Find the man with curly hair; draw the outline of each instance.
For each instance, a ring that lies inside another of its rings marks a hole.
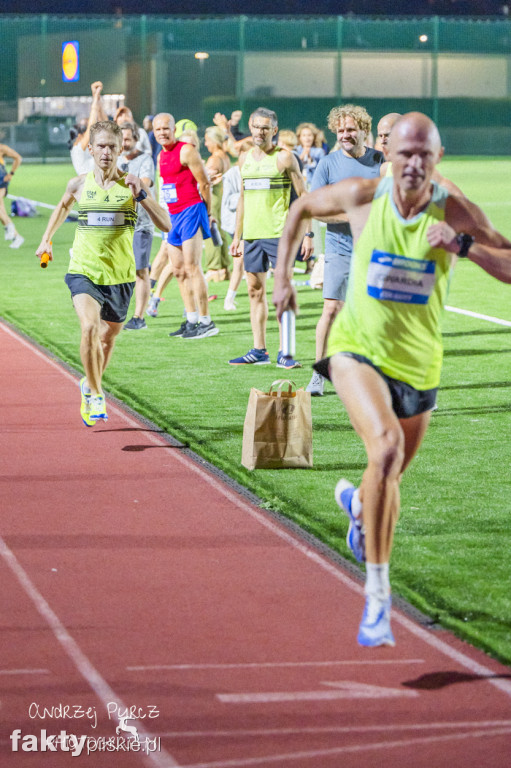
[[[371,130],[372,119],[363,107],[349,104],[332,108],[328,118],[328,128],[336,134],[339,150],[331,153],[319,161],[312,180],[311,191],[352,177],[377,178],[380,174],[380,167],[384,161],[383,153],[366,146],[365,141]],[[344,303],[352,253],[353,239],[349,223],[345,214],[320,219],[327,223],[323,293],[324,302],[322,314],[316,328],[316,360],[322,359],[325,355],[328,336],[334,320]],[[316,371],[306,389],[314,396],[323,396],[324,378]]]

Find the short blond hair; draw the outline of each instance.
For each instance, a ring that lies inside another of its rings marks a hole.
[[[206,128],[205,135],[209,138],[220,147],[223,147],[223,144],[226,138],[224,131],[217,126],[213,126]]]
[[[328,116],[328,127],[333,133],[337,133],[339,123],[347,117],[351,117],[355,122],[360,130],[364,130],[366,137],[371,131],[372,119],[364,107],[351,104],[347,104],[343,106],[334,107],[330,112]]]
[[[190,144],[197,149],[201,148],[200,147],[200,140],[196,131],[191,130],[193,129],[189,129],[182,132],[179,137],[178,141],[185,143]]]
[[[116,123],[111,121],[98,121],[90,127],[89,141],[90,145],[93,146],[97,134],[103,131],[111,133],[115,138],[119,146],[122,146],[122,141],[123,139],[121,127]]]
[[[295,148],[298,144],[298,140],[297,136],[295,132],[291,130],[284,129],[279,131],[278,138],[278,142],[285,145],[286,147]]]

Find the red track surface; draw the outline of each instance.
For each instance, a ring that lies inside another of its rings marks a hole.
[[[82,753],[78,764],[96,768],[272,766],[296,768],[412,768],[504,768],[511,765],[511,671],[445,633],[426,630],[394,610],[395,649],[360,649],[354,641],[363,605],[360,584],[145,426],[110,403],[108,423],[87,430],[80,422],[78,382],[65,370],[0,324],[1,412],[0,651],[0,764],[57,768],[76,764],[70,751],[22,751],[27,735],[60,734],[114,738],[117,717],[107,718],[108,703],[140,709],[146,716],[153,705],[159,716],[133,720],[143,744],[148,735],[161,737],[161,748],[150,754],[121,752]],[[37,712],[62,704],[91,708],[91,718],[36,717]],[[21,729],[18,751],[14,753],[10,735]]]

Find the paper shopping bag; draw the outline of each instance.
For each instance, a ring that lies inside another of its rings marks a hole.
[[[242,465],[249,469],[262,468],[272,468],[311,467],[313,463],[312,450],[312,432],[311,395],[302,388],[296,390],[296,385],[288,380],[278,380],[271,385],[269,392],[264,392],[255,388],[251,388],[244,425],[242,455]]]

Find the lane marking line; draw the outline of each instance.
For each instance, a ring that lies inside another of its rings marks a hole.
[[[19,675],[44,675],[51,674],[50,670],[46,669],[4,669],[0,671],[0,676]]]
[[[67,630],[43,596],[34,585],[14,554],[9,548],[1,536],[0,539],[0,556],[12,573],[18,580],[25,593],[29,597],[40,616],[44,619],[50,628],[55,638],[77,670],[107,709],[107,703],[114,701],[118,703],[120,709],[126,709],[126,706],[115,692],[108,684],[96,669]],[[146,755],[141,755],[143,764],[151,768],[177,768],[178,764],[163,748],[160,753],[152,752]],[[154,736],[137,720],[137,728],[141,740],[154,739]]]
[[[369,698],[374,699],[403,697],[408,698],[420,696],[417,691],[404,688],[391,688],[349,681],[330,682],[326,681],[319,683],[331,690],[297,691],[259,692],[239,693],[219,693],[214,697],[223,703],[234,704],[271,703],[302,701],[314,701]]]
[[[372,751],[383,751],[398,748],[407,748],[471,738],[486,738],[490,736],[504,736],[511,733],[511,728],[499,728],[490,730],[470,731],[434,736],[427,736],[401,740],[376,742],[365,744],[344,746],[335,748],[287,753],[251,758],[244,758],[201,763],[187,764],[185,768],[232,768],[290,761],[332,756],[344,754],[357,753]]]
[[[157,734],[162,738],[182,738],[243,737],[252,738],[258,736],[282,736],[297,735],[350,734],[354,733],[367,734],[373,732],[401,732],[437,730],[450,730],[466,728],[471,730],[479,728],[511,727],[511,720],[491,720],[485,721],[435,722],[430,723],[394,724],[388,723],[384,725],[303,727],[238,729],[211,731],[172,731]]]
[[[445,310],[455,313],[468,316],[473,318],[480,319],[502,326],[511,327],[511,321],[506,320],[483,314],[451,306],[445,305]]]
[[[375,660],[355,660],[292,662],[265,662],[261,663],[255,662],[240,663],[208,664],[209,663],[134,666],[126,666],[127,671],[141,672],[152,671],[212,670],[263,668],[310,667],[325,667],[341,665],[346,666],[354,666],[359,665],[363,666],[378,665],[421,664],[425,663],[423,659],[397,659],[393,660],[387,659],[379,659]]]
[[[218,480],[209,472],[186,456],[177,451],[172,453],[172,458],[191,470],[203,479],[213,488],[218,491],[241,511],[248,514],[266,528],[293,547],[311,561],[318,565],[336,579],[361,597],[364,593],[364,587],[306,544],[264,515],[262,510],[253,506]],[[425,643],[472,673],[487,678],[487,682],[511,697],[511,680],[491,678],[495,673],[488,667],[472,659],[464,653],[453,648],[446,642],[416,624],[398,611],[394,611],[393,620],[398,623]],[[0,323],[0,327],[47,363],[76,384],[79,380],[60,365],[9,328]],[[141,424],[115,405],[111,403],[111,409],[129,425],[139,428]],[[147,433],[147,439],[157,445],[168,445],[163,439],[154,433]]]

